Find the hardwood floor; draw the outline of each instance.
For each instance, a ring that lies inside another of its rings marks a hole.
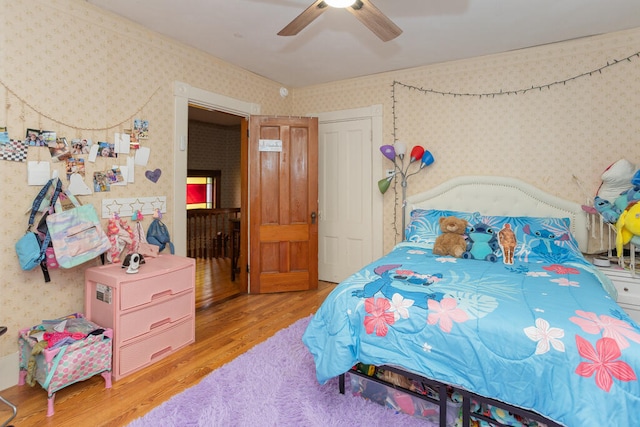
[[[210,259],[196,258],[196,308],[197,310],[209,307],[213,304],[222,302],[240,294],[240,283],[238,279],[231,281],[231,258],[216,258]]]
[[[15,386],[1,392],[0,395],[14,403],[18,408],[18,416],[11,422],[15,427],[44,426],[124,426],[185,389],[196,384],[209,373],[296,321],[315,312],[336,284],[325,282],[319,282],[318,290],[259,295],[233,295],[234,284],[230,280],[230,273],[221,262],[202,262],[198,259],[196,279],[196,342],[165,358],[153,365],[118,381],[114,381],[111,389],[104,389],[104,380],[99,375],[56,392],[54,416],[47,417],[47,394],[41,387]],[[9,417],[9,412],[0,403],[0,423]],[[207,268],[211,270],[209,275],[205,272]]]

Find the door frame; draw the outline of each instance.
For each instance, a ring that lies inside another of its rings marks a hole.
[[[249,115],[260,115],[261,105],[247,102],[193,87],[186,83],[174,81],[174,112],[173,177],[173,204],[172,208],[173,222],[173,230],[172,234],[176,255],[186,256],[187,251],[186,186],[188,155],[188,130],[189,104],[196,105],[207,109],[220,111],[242,117],[248,122]],[[241,248],[246,246],[247,239],[246,226],[246,215],[242,215],[243,228]],[[248,202],[245,190],[241,197],[241,212],[248,212]],[[241,168],[241,180],[248,185],[247,165],[243,164]],[[240,279],[245,293],[247,288],[246,271],[241,268]],[[240,149],[246,151],[247,146]]]
[[[372,159],[370,183],[372,206],[372,229],[373,261],[383,255],[383,195],[379,192],[377,183],[383,176],[383,157],[379,151],[379,147],[383,145],[383,104],[376,104],[366,107],[334,111],[321,113],[313,113],[307,114],[307,116],[318,117],[318,123],[319,127],[326,123],[350,121],[366,119],[371,119],[371,149]],[[322,216],[322,205],[319,208],[319,215]]]

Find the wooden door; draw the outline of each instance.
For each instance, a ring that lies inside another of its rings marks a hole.
[[[264,293],[316,289],[318,284],[318,123],[317,118],[284,118],[264,116],[251,116],[249,122],[249,233],[250,237],[249,274],[249,293]]]

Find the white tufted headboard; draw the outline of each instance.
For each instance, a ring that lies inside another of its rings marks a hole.
[[[516,178],[492,176],[463,176],[454,178],[435,187],[425,192],[407,197],[406,203],[405,220],[408,225],[411,211],[416,208],[429,209],[455,210],[466,212],[473,212],[477,211],[485,215],[551,217],[569,218],[571,223],[571,230],[582,252],[586,252],[589,238],[587,214],[582,209],[580,204],[557,197]]]

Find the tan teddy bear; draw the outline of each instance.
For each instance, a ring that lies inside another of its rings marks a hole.
[[[467,225],[467,221],[453,216],[448,216],[439,218],[439,222],[442,233],[436,239],[433,249],[433,254],[440,255],[449,255],[460,258],[467,248],[467,243],[464,235]]]

